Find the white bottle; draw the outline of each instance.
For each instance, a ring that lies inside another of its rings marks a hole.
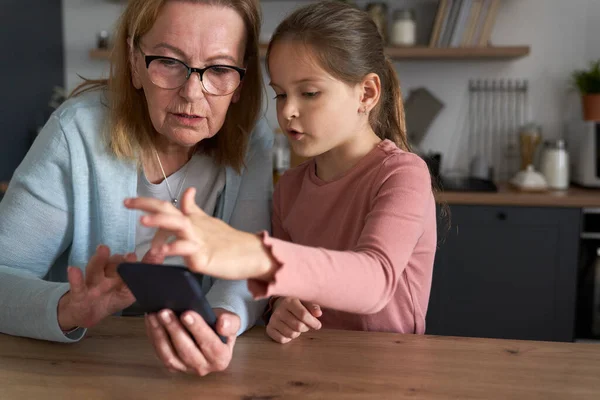
[[[566,190],[569,186],[569,156],[566,150],[565,141],[561,139],[554,141],[546,142],[542,156],[540,170],[547,180],[548,186],[550,189],[561,190]]]
[[[416,43],[416,24],[414,11],[409,9],[403,9],[395,11],[390,41],[392,45],[401,46],[414,46]]]

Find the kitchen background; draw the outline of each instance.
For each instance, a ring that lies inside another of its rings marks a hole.
[[[529,79],[529,118],[540,124],[545,138],[554,138],[562,135],[564,119],[578,111],[579,97],[569,93],[569,77],[574,69],[585,67],[591,59],[600,57],[600,27],[600,0],[503,0],[497,16],[491,39],[493,45],[526,45],[531,47],[531,54],[518,60],[400,61],[396,64],[405,98],[413,88],[425,87],[444,103],[445,107],[434,121],[422,143],[422,149],[443,152],[445,160],[443,168],[461,167],[461,148],[466,152],[466,146],[452,145],[457,140],[467,141],[464,135],[468,98],[467,86],[469,79],[522,78]],[[78,76],[96,77],[107,71],[107,62],[89,59],[89,50],[95,46],[97,33],[103,30],[110,30],[120,12],[122,4],[100,0],[63,0],[65,82],[67,90],[72,89],[80,80]],[[427,41],[437,6],[437,0],[387,0],[390,25],[393,9],[414,8],[420,23],[418,40],[422,42]],[[262,1],[264,23],[262,36],[268,36],[286,13],[307,1]],[[277,125],[271,92],[269,88],[267,118],[274,129]],[[355,1],[363,8],[369,1]]]
[[[479,60],[400,60],[396,64],[405,98],[413,89],[425,87],[445,105],[433,121],[421,143],[421,150],[443,153],[442,170],[466,168],[467,156],[468,80],[473,79],[528,79],[529,93],[527,118],[541,125],[544,139],[559,138],[563,133],[565,120],[579,113],[579,96],[568,89],[571,71],[587,66],[590,60],[600,57],[600,28],[600,0],[502,0],[491,36],[492,45],[530,45],[530,54],[517,59]],[[5,134],[0,134],[0,181],[8,180],[26,151],[37,128],[45,119],[49,111],[45,106],[51,98],[55,86],[62,87],[68,92],[80,82],[80,76],[93,78],[105,75],[108,70],[107,60],[90,58],[90,50],[96,47],[98,33],[103,30],[111,31],[123,5],[120,0],[51,0],[40,3],[28,1],[8,0],[0,17],[3,54],[14,54],[17,58],[0,66],[0,72],[5,78],[6,90],[2,92],[0,114],[5,122]],[[438,0],[387,0],[390,27],[394,9],[413,8],[417,11],[418,43],[428,42]],[[307,1],[280,1],[262,0],[264,21],[263,36],[267,37],[284,15]],[[267,119],[273,128],[277,126],[270,88],[266,90],[269,100],[266,110]],[[357,4],[363,7],[369,2],[358,0]]]
[[[592,309],[594,262],[600,243],[600,191],[582,193],[550,194],[533,197],[514,197],[505,193],[448,198],[452,214],[451,233],[443,232],[444,241],[437,255],[428,321],[428,333],[457,335],[570,341],[579,337],[591,338],[592,313],[598,322],[596,337],[600,337],[600,308]],[[542,140],[563,138],[567,120],[581,118],[580,95],[570,87],[571,72],[588,66],[590,61],[600,58],[600,0],[501,0],[489,42],[495,46],[526,46],[530,50],[518,56],[483,60],[469,58],[417,60],[399,60],[395,62],[405,98],[412,92],[423,94],[422,87],[443,105],[418,146],[423,153],[442,153],[442,171],[449,172],[468,168],[473,154],[469,144],[469,81],[478,79],[497,82],[501,80],[527,81],[528,89],[523,121],[533,121],[541,127]],[[0,16],[1,50],[4,57],[0,67],[4,90],[0,92],[0,117],[4,124],[0,137],[0,181],[8,181],[52,109],[49,103],[58,102],[84,78],[104,77],[108,70],[108,60],[93,56],[101,30],[111,32],[124,3],[116,0],[47,0],[43,2],[26,0],[4,0]],[[408,8],[416,10],[417,44],[427,45],[438,5],[438,0],[392,0],[386,2],[388,9],[388,27],[392,26],[393,10]],[[283,16],[308,1],[273,1],[262,0],[264,25],[262,35],[265,41]],[[277,127],[271,89],[267,89],[268,97],[265,113],[272,129]],[[364,8],[369,1],[354,1]]]

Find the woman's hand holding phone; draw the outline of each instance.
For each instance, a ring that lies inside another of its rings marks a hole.
[[[203,376],[213,372],[222,371],[227,368],[231,360],[237,333],[240,327],[240,320],[237,315],[222,309],[213,309],[217,316],[216,331],[222,336],[227,337],[227,343],[223,343],[211,328],[200,315],[193,311],[184,312],[179,319],[171,310],[163,310],[155,314],[149,314],[145,317],[147,333],[158,357],[170,372],[183,372]]]

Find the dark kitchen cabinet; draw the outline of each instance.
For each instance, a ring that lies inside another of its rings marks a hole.
[[[451,205],[451,228],[445,231],[440,221],[439,247],[435,259],[432,289],[427,317],[427,334],[497,338],[568,341],[574,340],[574,328],[578,250],[581,210],[576,208],[549,208]]]
[[[2,85],[0,92],[0,120],[2,124],[0,135],[0,181],[8,181],[30,147],[37,133],[37,129],[44,125],[52,110],[49,104],[55,87],[64,87],[64,67],[62,5],[60,0],[33,1],[29,0],[1,0],[0,5],[0,53],[2,57],[0,64],[0,74]]]

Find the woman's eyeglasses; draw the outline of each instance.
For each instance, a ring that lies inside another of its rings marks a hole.
[[[206,92],[213,95],[222,96],[233,93],[239,86],[245,74],[246,70],[238,67],[227,65],[212,65],[205,68],[192,68],[180,60],[169,57],[147,55],[140,51],[145,58],[145,62],[151,82],[157,86],[164,89],[176,89],[184,85],[189,78],[194,73],[198,73],[203,87]]]

